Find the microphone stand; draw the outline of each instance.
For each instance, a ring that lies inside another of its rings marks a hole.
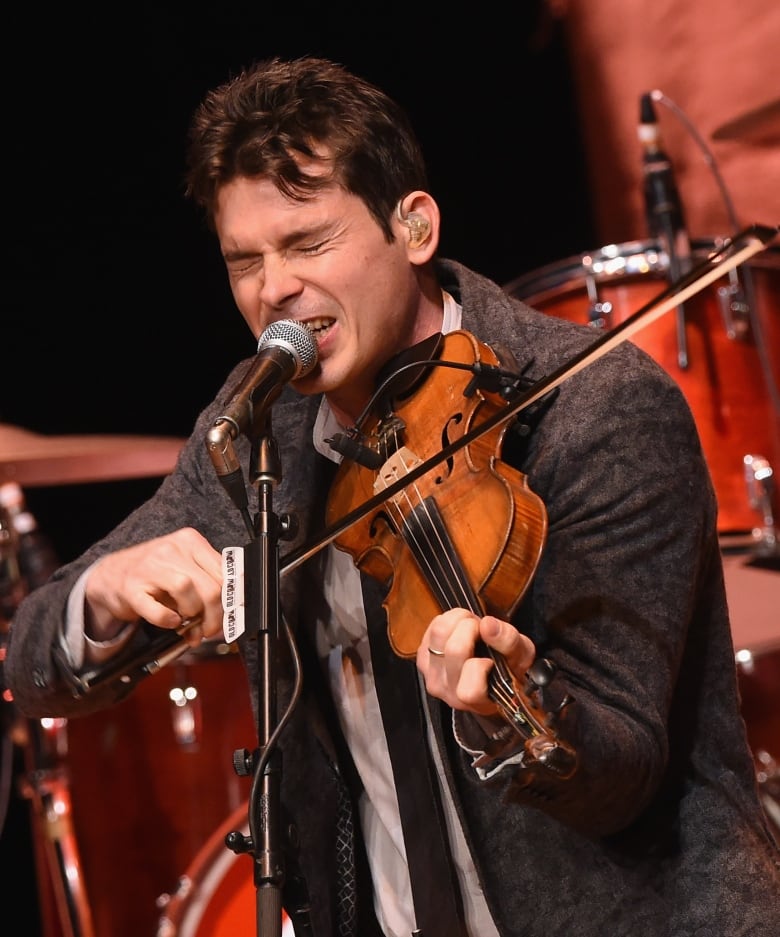
[[[690,268],[690,251],[687,232],[674,212],[664,208],[657,213],[657,234],[661,247],[666,250],[669,266],[669,282],[677,282]],[[686,332],[686,312],[682,304],[676,308],[677,362],[681,370],[687,370],[689,366],[689,356]]]
[[[277,517],[272,508],[272,490],[282,477],[277,447],[269,432],[265,432],[252,442],[250,478],[258,493],[258,512],[254,521],[255,537],[244,550],[246,620],[248,630],[254,629],[257,646],[258,709],[257,728],[259,750],[250,756],[246,751],[234,753],[234,766],[238,774],[254,773],[249,802],[249,836],[237,831],[229,833],[224,842],[236,853],[251,853],[254,858],[254,882],[256,890],[256,932],[266,937],[281,937],[283,916],[281,889],[284,879],[284,867],[280,844],[280,800],[281,754],[276,747],[268,747],[277,719],[276,683],[277,651],[281,618],[279,588],[279,543],[290,529],[290,519]],[[265,429],[269,429],[270,419],[265,420]]]
[[[675,180],[672,163],[661,142],[660,130],[653,103],[653,93],[641,95],[639,137],[644,146],[643,165],[643,184],[649,234],[659,239],[660,247],[667,254],[669,266],[669,281],[674,284],[690,271],[691,263],[691,249],[682,204]],[[684,371],[690,366],[687,343],[685,310],[682,304],[676,308],[677,350],[678,365]]]

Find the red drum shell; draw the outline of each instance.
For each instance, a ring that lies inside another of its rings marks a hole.
[[[247,799],[251,780],[234,774],[233,751],[257,746],[257,732],[251,712],[248,682],[242,662],[236,653],[210,656],[188,653],[141,682],[127,699],[109,710],[68,721],[68,764],[75,835],[81,859],[81,871],[97,934],[125,937],[154,934],[160,912],[158,898],[175,891],[179,878],[222,820]]]
[[[718,530],[722,533],[745,533],[762,523],[762,514],[752,506],[745,479],[744,455],[761,455],[777,468],[780,463],[780,300],[780,253],[765,250],[735,272],[752,310],[737,338],[730,335],[724,321],[722,299],[731,284],[727,274],[684,303],[689,367],[683,369],[678,362],[676,312],[672,310],[634,335],[631,340],[646,351],[677,381],[693,412],[719,502]],[[538,269],[507,284],[505,290],[539,310],[584,325],[591,324],[591,309],[597,304],[608,304],[603,326],[614,329],[668,287],[668,257],[651,241],[634,241],[607,247]],[[714,240],[693,243],[693,263],[699,263],[717,246]],[[780,514],[780,485],[774,485],[774,512]],[[625,406],[625,401],[615,401],[616,406]]]

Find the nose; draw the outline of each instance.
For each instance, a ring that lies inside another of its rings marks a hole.
[[[292,298],[298,295],[302,288],[302,280],[296,273],[288,256],[277,254],[270,254],[264,259],[263,273],[260,285],[259,297],[262,303],[277,308],[281,307]]]

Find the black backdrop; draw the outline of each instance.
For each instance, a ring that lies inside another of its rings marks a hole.
[[[255,4],[199,13],[134,7],[91,14],[17,12],[17,32],[6,34],[13,67],[4,94],[6,291],[0,336],[0,421],[42,433],[187,435],[197,413],[211,398],[234,363],[254,350],[254,340],[232,304],[216,243],[182,193],[184,135],[192,111],[205,91],[254,59],[274,55],[321,54],[335,59],[380,85],[406,107],[427,153],[432,190],[443,210],[442,254],[456,258],[501,283],[593,246],[590,202],[563,32],[542,3],[527,1],[499,11],[480,4],[479,14],[434,14],[409,4],[407,15],[359,6],[355,12]],[[159,479],[28,488],[27,499],[64,561],[72,558],[156,488]],[[22,807],[14,803],[0,845],[4,868],[15,867],[27,885],[14,902],[33,935],[38,908]]]

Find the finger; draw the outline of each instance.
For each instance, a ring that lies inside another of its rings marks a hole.
[[[489,690],[489,678],[494,666],[493,661],[487,657],[468,659],[461,670],[456,689],[457,703],[454,708],[472,711],[486,716],[493,715],[498,711],[498,707],[491,697]]]
[[[447,660],[443,658],[428,666],[425,678],[426,691],[432,696],[443,701],[455,710],[468,710],[485,715],[492,715],[497,711],[497,707],[488,694],[488,676],[493,667],[493,662],[487,658],[470,658],[462,665],[447,656]]]
[[[221,557],[196,530],[184,529],[160,538],[138,544],[102,558],[92,571],[87,586],[87,598],[93,608],[104,608],[118,620],[133,620],[141,618],[158,627],[178,630],[184,619],[202,618],[203,633],[210,637],[221,629]]]
[[[221,634],[223,621],[222,596],[223,572],[222,557],[200,533],[190,528],[175,532],[181,537],[183,549],[190,551],[189,555],[197,568],[189,567],[193,592],[189,592],[179,600],[177,608],[180,613],[187,618],[200,618],[201,636],[203,640],[209,639]]]
[[[182,636],[184,641],[191,647],[197,647],[207,639],[199,619],[187,620],[182,622]]]
[[[153,593],[152,598],[175,611],[182,620],[198,619],[205,635],[212,636],[221,627],[222,615],[221,594],[222,586],[221,581],[216,581],[199,567],[191,565],[186,571],[178,570],[168,571],[165,577],[166,589],[164,593]]]
[[[427,647],[444,652],[448,655],[460,656],[465,653],[468,657],[469,645],[473,646],[478,636],[479,618],[470,611],[463,608],[453,608],[435,617],[432,621],[424,636],[424,641]]]
[[[470,612],[461,608],[455,608],[447,611],[435,617],[424,634],[417,651],[417,665],[423,676],[427,675],[430,667],[444,666],[447,662],[451,669],[458,668],[466,658],[472,654],[478,634],[478,618]]]
[[[178,532],[187,545],[187,549],[198,566],[213,579],[221,582],[223,573],[221,553],[213,548],[209,542],[198,532],[188,527]]]
[[[480,637],[488,647],[501,654],[510,670],[517,676],[522,676],[532,664],[535,658],[536,650],[534,643],[509,623],[492,616],[486,616],[480,621],[479,628]]]
[[[478,621],[477,637],[493,653],[484,656],[484,648],[475,657],[473,653],[462,661],[455,688],[458,708],[467,709],[485,716],[495,714],[499,708],[491,694],[491,676],[496,655],[500,656],[512,673],[521,679],[535,658],[534,644],[509,623],[492,616],[486,616]],[[469,646],[470,636],[457,628],[448,645],[448,650],[462,640],[464,652]]]

